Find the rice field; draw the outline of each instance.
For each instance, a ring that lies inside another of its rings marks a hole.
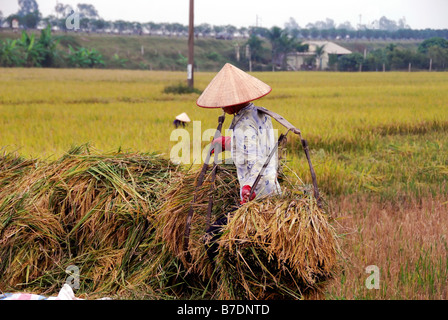
[[[308,141],[319,185],[337,219],[345,258],[342,271],[328,285],[325,292],[326,299],[446,299],[448,290],[446,279],[448,275],[447,235],[448,123],[448,73],[296,73],[278,72],[254,74],[273,87],[272,93],[255,103],[282,115],[302,131],[302,136]],[[71,147],[87,143],[104,152],[125,151],[169,154],[176,141],[170,141],[174,117],[185,111],[193,121],[201,121],[201,131],[216,127],[220,110],[205,110],[195,106],[197,94],[179,95],[162,93],[164,87],[184,81],[185,73],[148,71],[27,69],[0,69],[0,147],[3,153],[15,152],[29,159],[55,160],[63,156]],[[289,135],[286,150],[287,164],[306,182],[310,182],[308,167],[298,140]],[[380,289],[367,289],[365,283],[368,276],[364,268],[375,264],[380,270]],[[202,91],[215,74],[209,73],[195,73],[195,87]],[[231,123],[231,117],[227,116],[224,129]],[[193,137],[192,124],[186,128]],[[282,133],[284,128],[274,124]]]

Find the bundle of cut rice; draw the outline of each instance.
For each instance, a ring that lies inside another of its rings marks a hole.
[[[300,298],[308,296],[323,288],[324,281],[332,277],[338,262],[338,246],[336,233],[329,221],[327,214],[318,207],[314,198],[310,193],[304,193],[300,190],[283,189],[283,195],[273,196],[247,203],[231,215],[220,239],[220,250],[217,261],[220,272],[220,282],[218,292],[219,298],[230,299],[242,298],[249,299],[284,298]]]
[[[126,153],[121,152],[100,154],[87,145],[74,148],[61,158],[49,163],[41,162],[5,188],[0,196],[0,271],[1,275],[0,286],[4,291],[8,288],[17,289],[22,286],[40,293],[55,293],[68,276],[64,269],[71,265],[77,266],[80,272],[81,292],[111,294],[128,284],[126,278],[133,278],[133,272],[139,270],[151,255],[147,247],[141,248],[142,243],[152,241],[154,214],[162,202],[160,195],[178,173],[178,167],[158,154]]]
[[[38,162],[34,160],[26,160],[15,155],[8,154],[0,159],[0,275],[0,290],[6,290],[10,288],[17,290],[30,285],[43,286],[42,291],[56,289],[57,283],[46,283],[45,279],[35,280],[45,274],[53,274],[59,267],[64,257],[63,249],[64,231],[57,216],[48,208],[49,198],[48,189],[37,168]]]
[[[325,211],[317,206],[316,201],[309,189],[300,181],[282,176],[282,194],[252,201],[239,207],[236,211],[229,213],[232,206],[239,203],[239,190],[235,166],[221,166],[217,174],[214,191],[210,189],[210,182],[207,176],[202,187],[194,193],[194,186],[200,171],[191,171],[169,190],[166,203],[161,207],[157,232],[159,238],[166,243],[170,253],[181,260],[190,273],[201,275],[194,281],[206,281],[202,284],[196,283],[197,287],[203,287],[211,298],[232,299],[302,298],[311,292],[315,292],[324,287],[322,282],[332,277],[333,272],[337,266],[337,254],[339,249],[336,234]],[[214,264],[209,261],[204,244],[206,224],[206,213],[210,192],[214,192],[215,204],[212,211],[212,222],[224,214],[228,214],[228,222],[219,241],[219,253]],[[183,245],[186,221],[191,203],[196,194],[188,251],[192,260],[187,260]]]

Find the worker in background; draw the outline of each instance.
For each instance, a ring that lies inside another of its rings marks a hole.
[[[191,121],[187,114],[185,112],[178,115],[173,122],[174,126],[177,128],[182,125],[182,127],[185,127],[186,123],[189,123]]]
[[[257,198],[280,193],[280,186],[277,180],[278,158],[275,154],[265,170],[255,189],[252,191],[252,186],[271,151],[276,145],[271,117],[258,111],[256,106],[251,101],[261,98],[271,92],[271,87],[259,80],[232,65],[227,63],[213,79],[197,100],[197,106],[205,108],[222,108],[225,113],[235,115],[229,129],[233,129],[231,137],[222,136],[212,141],[213,150],[223,151],[230,150],[232,158],[237,170],[238,179],[240,186],[240,205]],[[216,256],[218,247],[216,241],[220,236],[223,225],[227,224],[227,213],[214,223],[207,231],[207,252],[211,261]]]

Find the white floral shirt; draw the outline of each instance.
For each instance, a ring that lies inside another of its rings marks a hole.
[[[240,196],[242,187],[246,185],[252,186],[272,150],[275,146],[277,142],[277,130],[273,129],[271,117],[257,110],[258,109],[251,103],[239,111],[234,117],[229,129],[234,131],[231,133],[232,143],[231,151],[232,159],[237,169],[238,178],[240,185]],[[276,151],[271,159],[255,189],[256,198],[267,195],[274,194],[279,194],[281,191],[280,186],[277,180],[278,156]]]

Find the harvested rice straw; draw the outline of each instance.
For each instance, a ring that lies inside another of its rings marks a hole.
[[[63,251],[64,231],[56,215],[48,209],[49,196],[46,188],[39,183],[39,175],[30,170],[28,175],[23,175],[14,182],[4,186],[0,195],[0,275],[0,289],[14,288],[19,291],[21,287],[36,284],[35,280],[47,273],[52,273],[62,261],[64,255]],[[57,283],[51,283],[48,291],[56,290]],[[48,292],[43,289],[44,293]]]
[[[303,292],[319,287],[319,281],[329,278],[335,264],[336,240],[325,213],[318,209],[314,200],[301,181],[294,184],[280,183],[285,190],[282,196],[250,202],[234,212],[220,241],[220,250],[214,270],[206,255],[204,241],[207,208],[210,192],[210,181],[208,176],[197,194],[190,238],[191,263],[186,261],[183,246],[185,226],[199,171],[194,169],[184,172],[159,155],[123,153],[98,154],[86,145],[73,149],[58,160],[48,163],[8,156],[0,158],[0,186],[0,249],[0,290],[25,290],[41,294],[55,294],[67,278],[65,270],[70,265],[76,265],[80,270],[80,288],[76,295],[101,296],[119,294],[132,295],[133,288],[145,288],[151,297],[181,298],[198,297],[256,299],[278,297],[301,298]],[[211,217],[212,223],[239,202],[239,188],[235,166],[222,164],[218,170],[214,187],[215,200]]]
[[[194,209],[194,214],[192,219],[190,236],[189,251],[192,258],[190,264],[185,258],[186,252],[183,251],[183,244],[186,221],[190,207],[195,193],[196,183],[201,168],[195,168],[190,170],[183,176],[179,177],[177,182],[171,184],[171,187],[164,196],[167,200],[157,215],[159,219],[157,227],[157,235],[159,240],[164,242],[171,253],[182,261],[184,265],[189,271],[201,274],[206,277],[205,271],[209,262],[206,254],[203,240],[206,228],[206,214],[210,191],[210,169],[207,173],[203,184],[196,193],[196,201],[193,205]],[[239,201],[239,185],[236,176],[236,168],[232,165],[220,165],[216,175],[214,193],[215,194],[213,207],[211,215],[211,222],[215,221],[218,217],[227,212]]]
[[[95,257],[89,265],[85,277],[92,285],[90,291],[103,292],[111,292],[121,286],[125,286],[125,280],[138,265],[134,258],[140,244],[152,233],[148,231],[153,230],[154,214],[162,202],[159,194],[166,188],[177,173],[178,167],[159,155],[153,154],[120,153],[102,154],[81,151],[72,153],[61,159],[57,164],[59,175],[55,175],[58,187],[53,199],[67,232],[67,239],[70,243],[70,255],[76,258],[80,256]],[[103,262],[98,265],[97,260]],[[79,265],[85,260],[80,260]]]
[[[14,153],[8,153],[4,152],[3,155],[0,155],[0,194],[9,188],[14,186],[18,179],[29,172],[37,164],[37,160],[31,159],[26,159]]]
[[[61,158],[49,163],[42,162],[2,189],[0,196],[0,271],[2,275],[0,282],[0,289],[12,288],[19,289],[24,285],[29,290],[38,290],[38,293],[56,293],[67,276],[64,269],[69,265],[78,265],[81,273],[81,292],[114,293],[117,289],[126,285],[126,278],[132,276],[133,271],[138,269],[145,256],[139,253],[140,260],[135,260],[139,247],[153,232],[154,213],[162,202],[159,195],[169,184],[177,172],[178,167],[157,154],[112,153],[103,155],[93,151],[86,145],[71,150]]]
[[[158,237],[165,243],[172,254],[181,260],[189,272],[202,276],[195,281],[202,281],[211,298],[238,299],[292,298],[300,299],[308,292],[318,290],[322,281],[330,278],[336,265],[338,246],[335,233],[325,212],[317,206],[310,187],[305,185],[298,177],[281,176],[283,195],[273,196],[247,203],[231,214],[231,218],[219,242],[221,248],[217,258],[216,269],[212,269],[205,252],[204,241],[206,211],[210,187],[207,177],[202,187],[198,190],[190,237],[189,251],[192,258],[190,263],[186,261],[182,246],[186,219],[194,191],[195,183],[200,171],[191,170],[167,191],[167,200],[159,213]],[[221,215],[230,211],[231,206],[239,202],[239,188],[234,166],[219,169],[216,180],[217,201],[212,212],[212,222]]]
[[[263,299],[275,293],[277,297],[301,298],[307,290],[318,290],[322,281],[331,278],[337,263],[337,254],[339,249],[334,228],[329,223],[327,215],[318,208],[315,200],[311,195],[307,195],[299,190],[291,190],[285,189],[283,194],[279,196],[273,196],[247,203],[238,210],[234,212],[225,228],[220,241],[220,252],[218,256],[218,260],[221,267],[221,284],[219,290],[219,298],[232,299],[238,298],[253,299]]]

